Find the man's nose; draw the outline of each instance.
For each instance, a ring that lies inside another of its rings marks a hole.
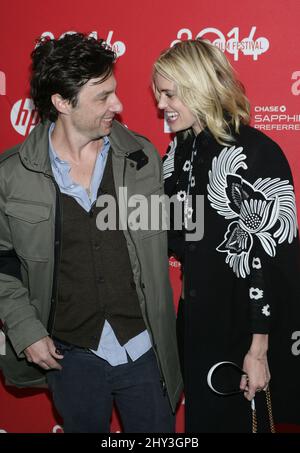
[[[113,112],[118,114],[122,112],[123,110],[123,106],[121,102],[117,96],[115,94],[115,99],[114,99],[112,104],[111,109]]]

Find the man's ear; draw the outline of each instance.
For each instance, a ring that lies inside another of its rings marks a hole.
[[[63,114],[67,114],[69,113],[71,109],[71,105],[69,101],[68,100],[63,98],[60,94],[56,93],[51,96],[51,100],[54,106],[59,113]]]

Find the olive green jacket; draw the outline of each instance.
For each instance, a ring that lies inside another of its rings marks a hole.
[[[0,317],[3,322],[3,330],[6,336],[6,355],[0,355],[0,367],[8,381],[19,386],[31,386],[45,383],[45,373],[40,367],[27,363],[23,353],[25,348],[51,333],[47,327],[56,303],[56,293],[60,245],[57,234],[61,220],[58,209],[59,193],[52,174],[48,151],[48,124],[38,124],[23,143],[0,155]],[[166,230],[141,230],[133,231],[128,227],[124,232],[128,247],[137,292],[143,317],[153,344],[173,411],[174,410],[182,388],[176,341],[175,324],[175,315],[168,273],[167,238]],[[148,140],[130,131],[115,120],[110,137],[112,152],[114,180],[117,194],[119,187],[127,187],[127,197],[145,195],[148,200],[151,194],[163,195],[163,187],[160,158],[153,146]],[[141,150],[149,158],[140,169],[134,153]]]

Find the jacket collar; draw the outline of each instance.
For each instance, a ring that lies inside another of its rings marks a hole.
[[[19,152],[21,160],[26,167],[34,171],[52,174],[48,148],[49,144],[48,139],[48,132],[51,123],[47,121],[36,126],[21,146]],[[125,157],[130,153],[143,149],[143,145],[136,139],[133,133],[120,123],[118,121],[114,120],[111,133],[109,138],[112,148],[114,154]]]
[[[134,134],[119,122],[114,120],[111,133],[109,137],[114,153],[120,155],[124,155],[143,149],[143,145],[135,138]]]
[[[51,174],[51,167],[48,149],[49,144],[48,141],[48,133],[51,122],[47,122],[38,124],[29,135],[23,143],[20,148],[19,152],[21,160],[25,166],[31,170]]]

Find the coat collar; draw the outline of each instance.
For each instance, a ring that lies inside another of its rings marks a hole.
[[[128,153],[134,152],[140,150],[144,148],[142,144],[136,139],[135,135],[118,121],[114,120],[111,133],[109,137],[114,153],[121,155],[125,155]]]
[[[48,132],[51,123],[47,121],[36,126],[21,146],[19,152],[21,160],[26,167],[34,171],[52,174],[48,148]],[[132,152],[133,152],[143,149],[143,145],[136,139],[133,133],[120,123],[118,121],[114,120],[111,133],[109,137],[114,154],[125,157]]]
[[[20,148],[19,152],[21,160],[25,166],[31,170],[51,174],[51,167],[48,149],[48,133],[51,122],[47,122],[38,124],[29,135],[23,143]]]

